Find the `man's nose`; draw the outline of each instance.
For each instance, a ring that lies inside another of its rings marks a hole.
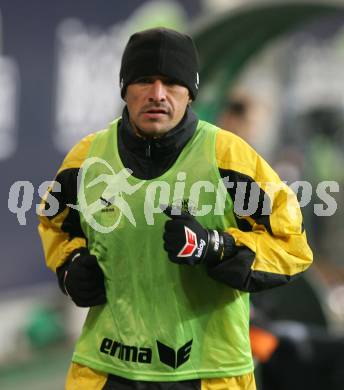
[[[152,101],[164,101],[166,98],[166,88],[164,84],[161,80],[155,80],[151,85],[151,87],[149,93],[149,100]]]

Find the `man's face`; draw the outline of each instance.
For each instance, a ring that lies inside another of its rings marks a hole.
[[[191,101],[188,89],[165,76],[150,76],[141,78],[128,85],[125,98],[128,107],[130,123],[138,134],[144,137],[160,137],[176,126],[184,116],[187,105]]]

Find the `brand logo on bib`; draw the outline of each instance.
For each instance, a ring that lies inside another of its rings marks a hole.
[[[115,211],[115,207],[113,205],[113,200],[107,200],[102,197],[100,197],[100,200],[105,207],[99,211],[103,212],[101,213],[105,213],[109,212],[111,213]]]
[[[159,356],[160,361],[166,365],[175,369],[176,369],[189,360],[191,351],[192,345],[193,340],[192,339],[185,344],[176,351],[172,348],[162,343],[157,340],[157,344]]]
[[[121,360],[129,361],[137,363],[151,363],[152,359],[152,352],[151,348],[139,347],[126,345],[114,340],[108,338],[104,338],[101,344],[100,348],[100,352],[111,356],[116,357]]]
[[[123,361],[137,363],[152,364],[153,352],[151,347],[141,347],[129,345],[126,345],[118,341],[107,338],[103,338],[99,349],[101,353],[111,356]],[[192,339],[182,346],[176,351],[171,347],[156,340],[159,358],[162,363],[172,368],[176,369],[189,360],[193,341]]]

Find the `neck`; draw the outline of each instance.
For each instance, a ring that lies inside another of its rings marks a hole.
[[[153,143],[151,144],[159,143],[160,147],[165,147],[169,148],[169,145],[173,145],[174,148],[178,148],[182,146],[196,128],[198,122],[198,118],[189,107],[188,107],[184,116],[177,126],[160,136],[153,135],[149,136],[143,131],[135,126],[129,117],[127,107],[124,107],[122,115],[121,127],[124,131],[125,137],[132,144],[142,145],[149,141]]]
[[[165,134],[157,135],[151,134],[153,135],[148,134],[143,130],[136,126],[134,122],[131,119],[129,115],[129,122],[136,136],[145,140],[158,139],[160,138]]]
[[[127,106],[123,108],[122,119],[124,120],[125,126],[131,128],[131,133],[144,140],[160,140],[170,138],[175,134],[183,130],[187,126],[188,126],[190,122],[197,122],[197,119],[190,107],[187,107],[185,113],[183,117],[177,125],[171,129],[164,132],[160,134],[149,134],[144,130],[140,128],[134,123],[129,114]]]
[[[140,179],[151,179],[159,176],[167,170],[174,162],[184,147],[191,138],[196,130],[198,119],[191,109],[187,109],[186,113],[182,121],[175,127],[161,137],[157,138],[147,138],[145,134],[140,134],[130,120],[126,106],[123,111],[122,118],[119,127],[118,138],[119,150],[120,156],[124,166],[132,170],[134,176]]]

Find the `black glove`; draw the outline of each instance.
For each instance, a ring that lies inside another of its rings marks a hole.
[[[204,262],[208,265],[213,264],[221,260],[224,254],[224,238],[223,233],[219,233],[218,231],[205,229],[191,214],[182,211],[180,215],[172,215],[172,207],[168,206],[163,212],[172,219],[165,222],[165,231],[163,236],[164,242],[164,248],[167,252],[170,260],[175,263],[182,264],[195,265]]]
[[[104,276],[102,271],[98,264],[96,256],[90,254],[87,248],[81,248],[72,252],[72,253],[64,264],[56,270],[60,288],[63,292],[70,297],[77,306],[84,307],[90,307],[106,303],[106,296],[104,282]]]

